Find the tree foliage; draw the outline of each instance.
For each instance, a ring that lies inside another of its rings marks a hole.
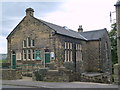
[[[111,42],[111,48],[112,60],[113,64],[119,63],[118,62],[117,58],[118,60],[117,53],[117,34],[116,23],[115,23],[111,25],[111,29],[112,28],[110,32],[109,31],[109,35]]]

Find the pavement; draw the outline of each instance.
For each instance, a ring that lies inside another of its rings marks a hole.
[[[97,83],[83,82],[50,82],[36,81],[32,81],[32,79],[28,78],[23,78],[25,79],[17,80],[2,80],[2,82],[3,88],[10,87],[8,86],[13,86],[18,87],[16,86],[21,87],[25,87],[28,88],[26,87],[33,88],[114,88],[118,89],[120,87],[118,85],[108,84]]]

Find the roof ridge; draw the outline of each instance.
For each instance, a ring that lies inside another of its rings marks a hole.
[[[79,33],[82,33],[93,32],[106,30],[106,28],[101,29],[95,30],[94,30],[82,32]]]

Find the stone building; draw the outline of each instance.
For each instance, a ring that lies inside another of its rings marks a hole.
[[[115,3],[116,11],[116,18],[117,32],[117,52],[118,60],[118,64],[115,64],[114,69],[114,75],[115,73],[114,78],[115,83],[119,84],[120,86],[120,0],[118,0],[116,4]]]
[[[103,73],[99,75],[105,74],[107,79],[108,77],[110,82],[111,78],[111,57],[110,42],[108,34],[106,29],[95,30],[93,31],[83,32],[82,26],[79,26],[78,31],[78,32],[72,30],[67,28],[66,26],[61,26],[57,25],[38,19],[34,17],[34,11],[32,8],[28,8],[27,10],[26,8],[26,15],[22,20],[7,37],[8,43],[8,57],[9,63],[11,63],[12,68],[16,69],[16,65],[33,64],[40,64],[51,69],[57,69],[60,67],[64,67],[69,70],[71,70],[78,73],[87,75],[88,72]]]

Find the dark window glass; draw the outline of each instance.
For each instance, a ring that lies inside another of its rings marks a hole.
[[[29,49],[28,52],[28,59],[31,59],[31,54]]]
[[[32,40],[32,46],[35,46],[35,40]]]
[[[26,50],[23,50],[24,55],[24,59],[26,59]]]
[[[30,37],[28,37],[28,45],[30,48],[31,42]]]
[[[35,53],[33,49],[32,52],[33,56],[32,59],[35,59]]]
[[[23,43],[24,47],[26,47],[26,41],[25,39]]]

